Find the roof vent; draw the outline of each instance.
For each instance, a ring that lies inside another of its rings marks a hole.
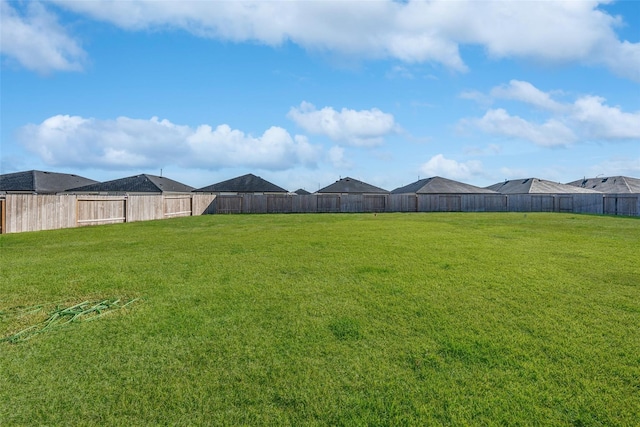
[[[602,183],[603,183],[607,182],[608,178],[604,178],[602,181]]]

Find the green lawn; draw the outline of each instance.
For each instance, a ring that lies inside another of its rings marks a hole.
[[[640,219],[556,214],[446,214],[213,215],[169,220],[0,236],[0,339],[27,326],[45,313],[28,314],[25,307],[46,304],[44,308],[110,298],[142,298],[123,309],[114,311],[96,321],[71,323],[18,343],[0,342],[0,425],[447,425],[640,426]]]

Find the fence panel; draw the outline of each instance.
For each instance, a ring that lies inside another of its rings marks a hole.
[[[100,196],[92,196],[89,198],[77,198],[77,226],[98,225],[126,222],[127,206],[126,197]]]
[[[336,195],[317,195],[317,212],[334,212],[332,213],[340,212],[340,207],[341,203],[340,200],[340,196]]]
[[[294,196],[284,195],[267,195],[267,202],[266,211],[269,213],[291,213],[293,209],[293,204],[292,200]]]
[[[530,211],[537,212],[554,212],[556,208],[553,195],[525,195],[525,197],[529,197],[530,201]]]
[[[192,216],[192,197],[189,195],[185,195],[181,196],[164,196],[164,218]]]
[[[363,207],[363,196],[354,194],[354,195],[339,195],[340,203],[340,212],[347,213],[353,213],[364,212]]]
[[[603,194],[572,194],[573,202],[573,207],[572,212],[576,213],[580,213],[603,214]]]
[[[364,195],[363,206],[364,212],[384,212],[386,209],[386,203],[388,196],[384,195]]]
[[[604,196],[603,205],[604,214],[636,216],[638,215],[638,196],[614,194]]]
[[[317,195],[300,195],[292,197],[292,212],[301,213],[314,213],[318,212]]]
[[[212,194],[202,193],[193,193],[192,196],[192,215],[198,215],[211,214],[215,213],[215,203],[216,195]]]
[[[390,194],[388,197],[387,212],[417,212],[418,208],[417,199],[417,195],[405,194]]]
[[[457,195],[440,195],[438,198],[438,210],[442,212],[458,212],[462,211],[461,196]]]
[[[507,196],[503,195],[485,195],[481,197],[483,197],[484,201],[484,207],[486,212],[503,212],[507,211],[508,205]]]
[[[438,211],[439,207],[439,196],[437,195],[425,194],[417,195],[417,203],[419,212],[434,212]]]
[[[555,211],[563,213],[569,213],[573,212],[573,195],[559,195],[555,197]]]
[[[7,194],[4,199],[2,213],[4,221],[2,228],[2,233],[11,233],[46,230],[72,227],[76,227],[76,212],[75,197],[71,196],[41,195],[25,194]]]
[[[225,214],[242,213],[243,201],[243,196],[217,196],[215,199],[215,213],[221,214]]]
[[[129,195],[127,198],[126,222],[132,222],[152,220],[160,219],[164,219],[164,200],[162,195]]]
[[[531,195],[525,194],[511,194],[507,196],[507,210],[510,212],[532,212],[532,199]],[[553,205],[551,205],[551,209],[553,209]]]
[[[242,197],[244,197],[243,213],[267,213],[267,195],[262,195],[246,194]]]

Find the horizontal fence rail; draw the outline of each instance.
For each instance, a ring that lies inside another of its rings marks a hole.
[[[553,212],[640,216],[640,194],[561,194],[549,195],[449,194],[325,195],[220,195],[195,193],[175,195],[138,195],[114,196],[7,194],[0,197],[0,233],[12,233],[162,219],[210,214],[295,213],[364,213],[401,212]]]

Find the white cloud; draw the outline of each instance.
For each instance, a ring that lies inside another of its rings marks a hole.
[[[160,2],[148,0],[134,0],[125,2],[56,0],[63,7],[130,30],[178,28],[199,36],[238,42],[253,41],[275,46],[290,41],[307,49],[369,59],[392,58],[408,63],[432,62],[460,72],[468,69],[459,53],[459,45],[482,45],[489,56],[496,58],[514,57],[549,63],[576,63],[604,66],[616,73],[640,81],[640,44],[618,39],[614,29],[621,24],[621,18],[611,16],[598,7],[606,0],[537,2],[491,1],[421,1],[315,2],[299,1],[277,2]]]
[[[571,118],[582,126],[586,135],[593,139],[640,139],[640,112],[630,113],[623,112],[619,107],[612,107],[604,104],[605,98],[594,96],[585,96],[580,98],[573,104],[573,108],[571,114]]]
[[[31,124],[23,127],[19,133],[19,138],[28,149],[38,155],[46,163],[53,166],[66,166],[120,169],[147,167],[157,168],[169,165],[214,169],[218,168],[244,166],[275,170],[282,170],[298,165],[314,166],[321,149],[309,143],[304,136],[291,136],[286,130],[279,127],[271,127],[257,138],[223,124],[213,128],[208,125],[201,125],[194,129],[188,126],[175,124],[155,117],[149,120],[120,117],[114,120],[101,120],[76,116],[58,115],[45,120],[40,124]]]
[[[86,54],[77,42],[57,22],[56,17],[45,9],[43,5],[37,2],[26,2],[24,13],[12,7],[8,2],[2,0],[0,4],[0,50],[1,54],[17,62],[26,68],[44,74],[55,70],[68,71],[80,71]]]
[[[579,140],[591,141],[595,140],[606,141],[640,139],[640,112],[624,112],[620,107],[607,105],[604,98],[592,95],[579,97],[573,102],[559,102],[553,99],[549,93],[541,91],[528,82],[513,80],[508,84],[496,87],[490,91],[490,97],[478,92],[465,92],[459,96],[469,99],[482,100],[486,105],[487,99],[492,103],[501,98],[516,100],[548,111],[552,116],[540,125],[520,117],[511,115],[503,108],[489,109],[482,118],[461,120],[460,124],[463,128],[469,125],[491,134],[527,140],[541,146],[551,146],[568,145]]]
[[[596,165],[591,166],[589,169],[590,173],[584,175],[588,176],[597,176],[601,175],[606,176],[618,176],[618,175],[635,177],[640,176],[640,156],[635,158],[624,158],[616,157],[608,159]]]
[[[510,115],[503,109],[489,109],[482,118],[470,121],[478,128],[487,133],[513,138],[529,140],[540,146],[558,146],[571,144],[576,141],[576,137],[572,130],[556,119],[551,119],[542,124],[535,124],[519,117]]]
[[[440,176],[451,179],[460,180],[468,179],[475,176],[482,175],[483,171],[482,163],[476,160],[472,160],[465,162],[458,162],[454,160],[445,158],[442,154],[437,154],[430,159],[420,167],[420,173],[429,176]]]
[[[338,146],[334,146],[329,149],[328,155],[330,162],[335,168],[344,169],[349,169],[353,167],[353,164],[345,158],[345,148]]]
[[[382,144],[384,136],[395,131],[396,127],[393,115],[381,111],[375,108],[368,110],[362,110],[358,111],[344,108],[339,112],[330,107],[325,107],[318,111],[313,104],[302,102],[299,108],[292,107],[287,116],[308,132],[325,135],[337,142],[344,142],[351,145],[370,147]]]
[[[486,108],[490,106],[494,101],[492,97],[481,92],[476,90],[467,90],[462,92],[458,96],[459,98],[464,99],[471,100]]]
[[[490,95],[496,98],[502,98],[515,100],[527,103],[546,110],[555,111],[561,111],[566,108],[564,105],[552,99],[549,93],[546,93],[538,89],[529,82],[515,80],[511,80],[509,84],[496,87],[491,90]]]
[[[220,125],[213,129],[208,125],[201,125],[196,130],[187,140],[189,148],[193,156],[189,161],[201,167],[216,167],[244,165],[276,170],[285,169],[300,163],[310,165],[315,163],[318,152],[316,147],[310,144],[305,136],[295,136],[293,139],[285,129],[278,127],[272,127],[265,131],[261,137],[253,137],[238,130],[233,130],[227,125]]]

